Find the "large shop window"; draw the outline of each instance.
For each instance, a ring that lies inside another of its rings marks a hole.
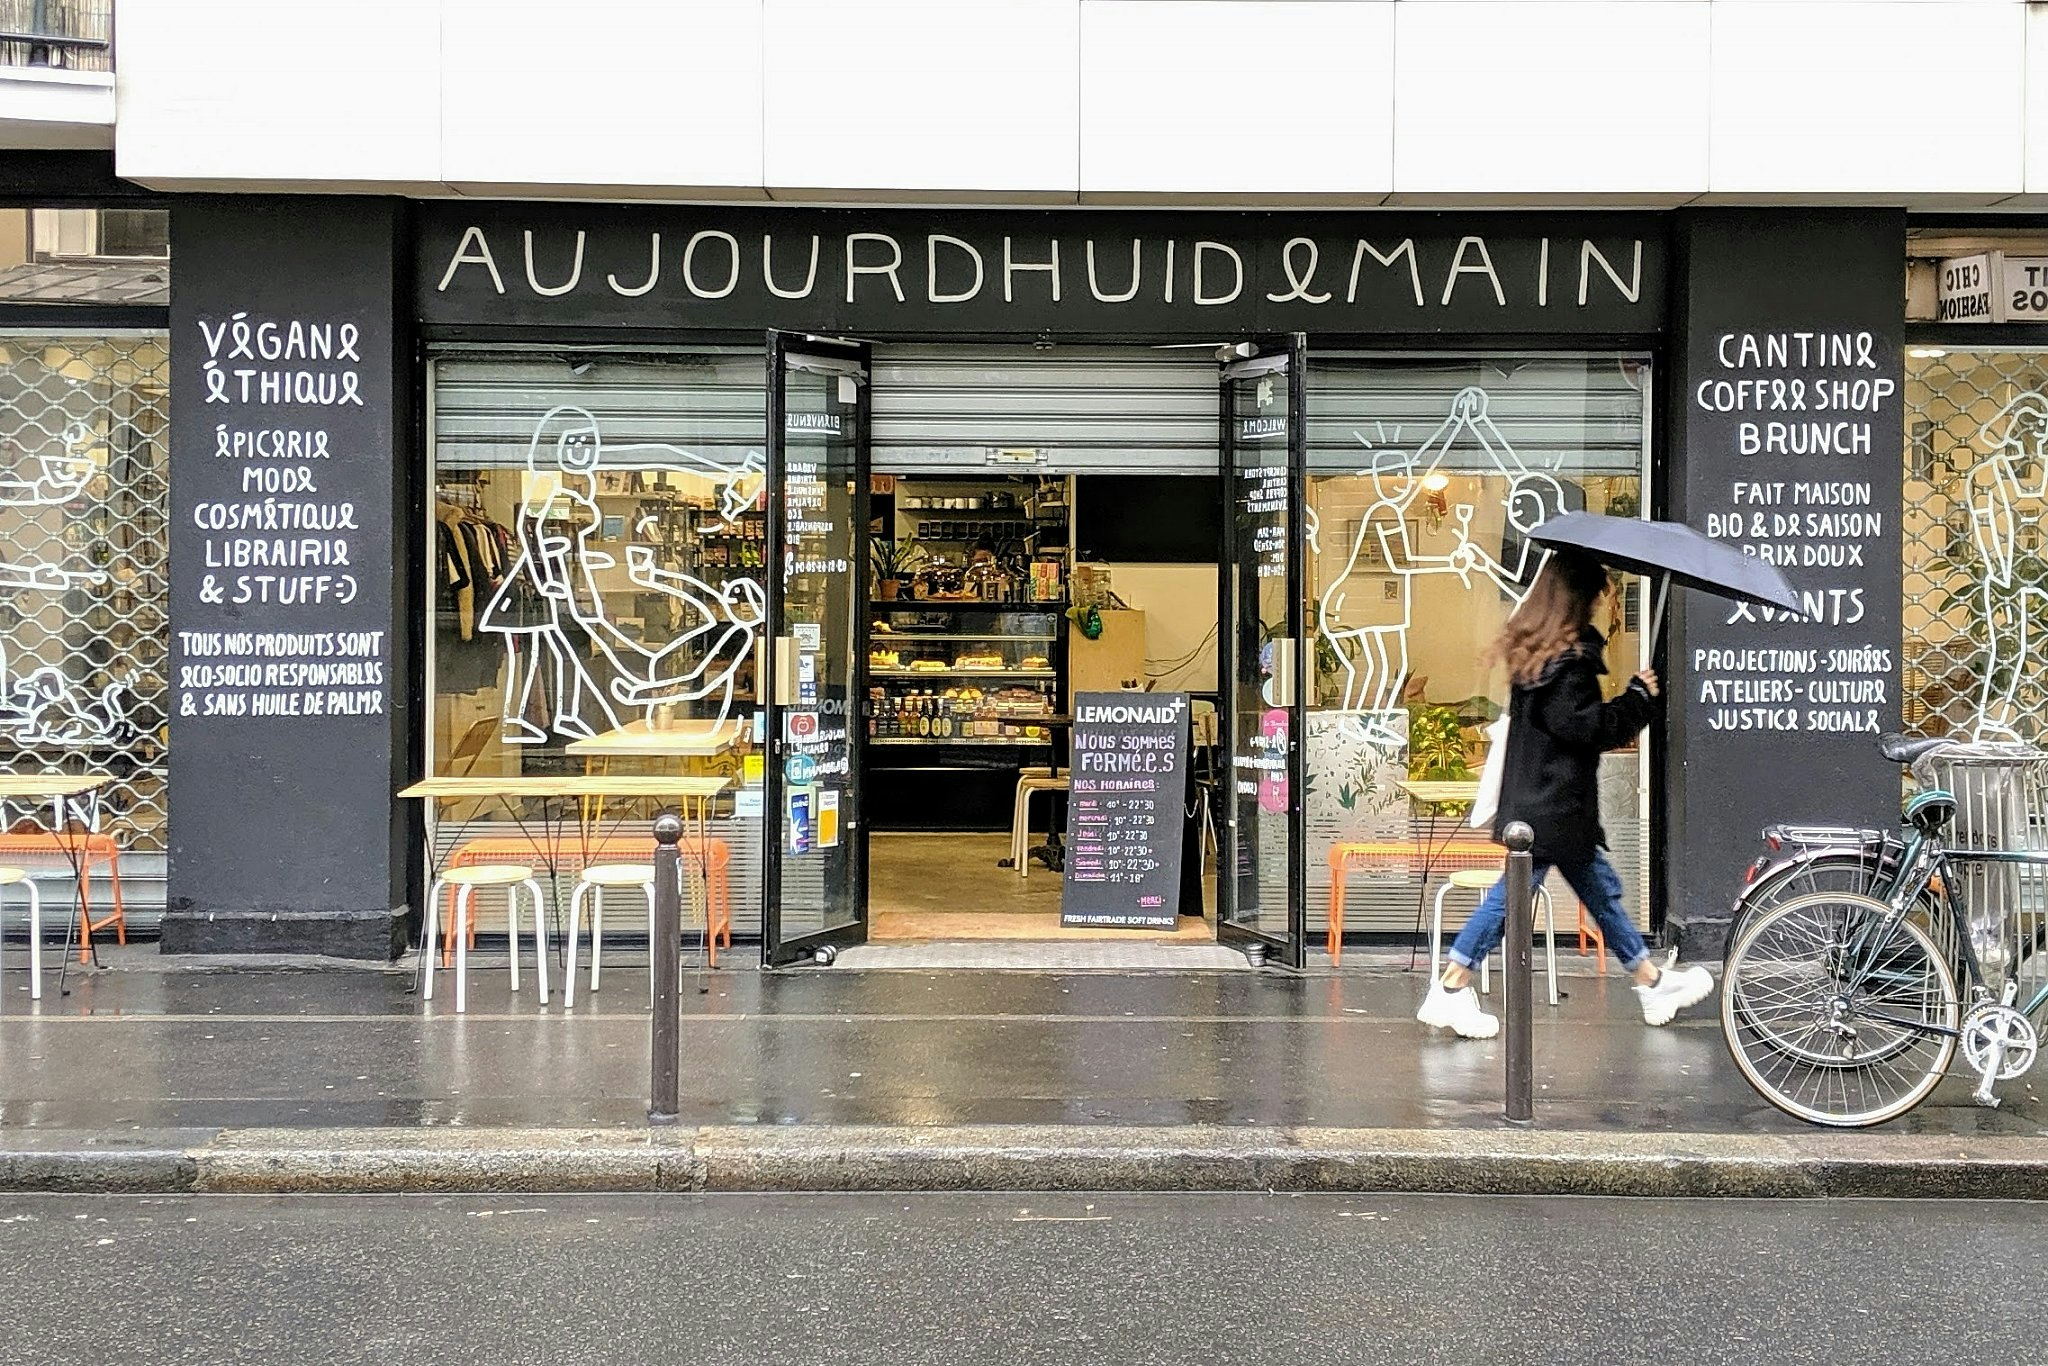
[[[0,764],[17,773],[89,772],[110,777],[93,814],[121,851],[127,909],[137,911],[160,884],[165,837],[168,357],[163,333],[80,334],[0,330],[0,444],[6,456],[0,486]],[[9,810],[9,834],[19,852],[35,852],[27,822],[46,813]]]
[[[757,667],[765,603],[764,370],[759,350],[676,353],[442,354],[432,363],[432,509],[428,547],[432,706],[427,741],[431,772],[438,776],[716,773],[734,780],[713,828],[736,932],[758,930],[760,770]],[[649,804],[585,803],[563,857],[603,857],[602,841],[620,839],[644,857]],[[439,864],[468,842],[531,829],[536,813],[484,802],[440,824]]]
[[[1541,552],[1524,533],[1567,508],[1641,516],[1647,452],[1648,364],[1635,358],[1484,358],[1317,357],[1309,374],[1307,621],[1313,640],[1315,688],[1307,721],[1307,907],[1311,928],[1321,930],[1334,879],[1343,878],[1347,930],[1427,931],[1430,905],[1450,870],[1499,866],[1489,832],[1467,829],[1464,803],[1422,800],[1412,783],[1475,781],[1483,767],[1488,731],[1506,703],[1508,680],[1480,658],[1540,566]],[[1647,924],[1646,757],[1639,745],[1607,756],[1602,766],[1601,813],[1634,916]],[[1641,662],[1644,589],[1631,580],[1609,619],[1596,623],[1609,637],[1607,691],[1618,692]],[[1470,911],[1474,897],[1454,893],[1446,905],[1446,934]],[[1572,899],[1561,887],[1552,889],[1568,928]]]
[[[1903,704],[1906,727],[1925,734],[2039,742],[2048,731],[2048,550],[2044,550],[2043,518],[2048,515],[2048,351],[2013,349],[1958,351],[1910,346],[1906,366],[1906,461],[1903,510],[1904,598]]]

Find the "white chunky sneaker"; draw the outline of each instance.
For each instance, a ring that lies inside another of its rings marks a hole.
[[[1417,1020],[1427,1025],[1450,1029],[1464,1038],[1485,1039],[1496,1037],[1500,1021],[1480,1008],[1475,991],[1470,986],[1454,991],[1447,989],[1439,979],[1432,982],[1429,992],[1417,1013]]]
[[[1651,986],[1635,986],[1646,1025],[1660,1026],[1669,1022],[1678,1011],[1706,999],[1714,991],[1714,980],[1707,969],[1700,966],[1679,967],[1674,964],[1663,968],[1657,982]]]

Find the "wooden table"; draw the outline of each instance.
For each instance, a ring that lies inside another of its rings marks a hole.
[[[78,887],[79,903],[78,916],[68,925],[64,952],[60,960],[59,995],[66,994],[64,975],[75,943],[83,963],[97,956],[91,934],[114,923],[126,934],[119,894],[118,866],[109,862],[116,898],[114,914],[100,921],[91,920],[89,867],[90,851],[82,846],[97,832],[100,792],[114,781],[111,775],[45,773],[41,774],[0,774],[0,803],[29,801],[50,803],[52,811],[51,839],[55,848],[69,859]],[[88,833],[81,839],[70,838],[70,816],[80,818]],[[39,952],[39,944],[30,951]]]
[[[441,801],[495,799],[503,802],[524,833],[527,827],[513,811],[513,801],[524,798],[578,800],[597,798],[622,800],[643,799],[677,803],[687,828],[695,825],[700,875],[708,880],[709,821],[712,802],[734,782],[725,776],[565,775],[476,776],[427,778],[399,791],[398,796],[427,802],[428,867],[433,868],[437,834],[435,808]],[[558,866],[551,847],[529,834],[555,885],[555,913],[559,916],[561,897]],[[700,889],[708,924],[708,885]]]
[[[1463,804],[1469,805],[1478,799],[1480,784],[1475,780],[1410,780],[1396,780],[1395,786],[1417,805],[1438,808],[1446,805]]]
[[[593,758],[626,757],[700,757],[718,754],[735,746],[751,729],[750,722],[742,720],[679,723],[672,729],[655,729],[642,719],[592,737],[572,742],[565,747],[567,753]]]

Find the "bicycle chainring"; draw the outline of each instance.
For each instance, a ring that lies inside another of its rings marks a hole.
[[[2039,1041],[2034,1025],[2025,1014],[2009,1006],[1981,1003],[1965,1014],[1960,1031],[1962,1052],[1971,1071],[1981,1076],[1996,1044],[2003,1040],[2005,1053],[1996,1080],[2010,1080],[2025,1074],[2032,1066],[2038,1053]]]

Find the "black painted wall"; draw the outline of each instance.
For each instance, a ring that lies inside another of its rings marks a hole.
[[[398,950],[415,841],[395,790],[405,779],[412,748],[413,486],[410,331],[398,302],[408,266],[405,205],[396,200],[243,196],[180,200],[173,216],[171,536],[172,690],[169,883],[164,952],[303,952],[382,959]]]
[[[1670,477],[1671,515],[1726,540],[1775,554],[1814,616],[1794,621],[1682,594],[1666,654],[1668,691],[1666,932],[1687,955],[1718,954],[1744,867],[1759,849],[1758,831],[1773,820],[1882,826],[1897,820],[1897,772],[1876,757],[1873,732],[1898,727],[1900,665],[1904,214],[1886,210],[1709,210],[1680,216],[1674,236],[1674,449]]]

